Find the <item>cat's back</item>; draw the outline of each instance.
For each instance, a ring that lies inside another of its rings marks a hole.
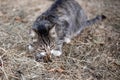
[[[78,11],[82,10],[82,9],[78,3],[74,0],[56,0],[53,4],[49,9],[48,11],[58,14],[63,15],[68,15],[69,16],[74,14]]]

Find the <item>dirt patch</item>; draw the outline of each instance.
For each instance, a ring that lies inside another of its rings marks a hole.
[[[53,2],[52,0],[0,0],[0,80],[120,80],[120,14],[120,1],[118,0],[81,0],[83,1],[77,0],[81,5],[84,9],[89,18],[95,17],[95,16],[99,14],[103,14],[107,16],[107,20],[100,24],[97,24],[86,29],[77,37],[73,39],[71,44],[66,45],[63,47],[64,53],[60,58],[56,58],[50,63],[36,62],[33,56],[35,54],[30,54],[27,52],[27,48],[29,37],[29,28],[30,30],[32,24],[36,17],[46,10]]]

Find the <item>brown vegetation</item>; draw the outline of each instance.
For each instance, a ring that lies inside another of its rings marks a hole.
[[[84,9],[89,18],[95,17],[95,15],[99,14],[103,14],[107,16],[107,20],[100,24],[97,24],[84,30],[81,34],[72,41],[72,43],[64,46],[64,53],[60,58],[56,58],[50,63],[36,62],[34,58],[34,53],[32,54],[28,53],[27,48],[28,43],[29,39],[29,30],[35,18],[48,8],[53,1],[47,0],[0,0],[0,80],[120,80],[120,1],[118,0],[77,0],[81,5]]]

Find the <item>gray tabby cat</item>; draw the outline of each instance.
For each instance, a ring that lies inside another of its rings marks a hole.
[[[51,54],[55,55],[56,56],[60,56],[62,53],[62,47],[64,42],[66,43],[70,43],[71,39],[78,35],[85,27],[89,26],[98,22],[101,21],[106,18],[104,15],[100,15],[90,20],[88,20],[86,15],[85,15],[84,11],[80,6],[75,0],[56,0],[49,9],[39,16],[35,21],[32,27],[32,29],[31,36],[33,37],[37,36],[37,39],[39,40],[33,40],[33,42],[37,41],[41,41],[43,46],[44,47],[50,47],[51,39],[52,38],[56,39],[55,40],[55,48],[53,49],[52,50],[49,48],[51,50]],[[46,52],[45,51],[40,54],[45,55]],[[39,46],[41,43],[38,43]],[[30,45],[29,47],[31,48]]]

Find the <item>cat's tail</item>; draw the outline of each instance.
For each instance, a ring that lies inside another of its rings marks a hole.
[[[106,19],[106,16],[102,15],[99,15],[94,18],[90,20],[87,20],[84,24],[85,27],[90,26],[97,23],[102,21]]]

